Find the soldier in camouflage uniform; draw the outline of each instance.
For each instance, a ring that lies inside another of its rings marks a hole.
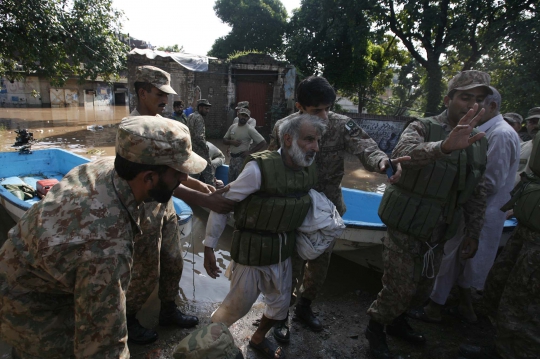
[[[168,325],[175,324],[181,327],[191,327],[199,323],[197,317],[183,314],[176,306],[175,301],[179,291],[179,283],[182,275],[183,265],[180,245],[175,232],[176,228],[176,214],[173,207],[169,207],[156,202],[144,203],[141,226],[142,234],[138,235],[136,241],[139,244],[135,247],[134,260],[130,289],[127,294],[127,318],[130,343],[147,344],[157,340],[158,335],[156,331],[145,328],[136,320],[136,315],[150,296],[156,285],[159,281],[159,290],[158,294],[162,308],[160,312],[160,325]],[[138,101],[137,108],[131,112],[130,116],[155,116],[159,117],[168,102],[168,94],[177,94],[170,86],[170,74],[156,67],[150,66],[141,66],[136,69],[135,85]]]
[[[180,342],[176,347],[173,354],[174,359],[242,359],[244,358],[242,353],[236,346],[232,335],[225,324],[221,323],[212,323],[191,333]]]
[[[492,267],[486,281],[483,301],[489,316],[496,328],[495,347],[479,347],[471,345],[461,345],[459,353],[464,358],[502,358],[506,359],[521,358],[527,359],[538,358],[540,345],[540,309],[539,305],[540,287],[540,214],[538,207],[538,201],[540,197],[540,139],[537,135],[533,140],[534,144],[531,159],[531,174],[524,174],[520,183],[512,192],[513,196],[512,200],[501,209],[505,211],[512,207],[518,221],[518,226]]]
[[[422,306],[428,298],[442,258],[442,249],[446,240],[454,236],[464,217],[465,225],[461,254],[462,259],[471,258],[475,255],[486,209],[486,191],[483,174],[487,160],[487,142],[483,133],[472,132],[483,115],[484,109],[479,110],[485,97],[492,92],[489,86],[490,78],[488,74],[477,71],[464,71],[452,78],[448,85],[448,92],[444,99],[447,110],[435,117],[413,121],[406,127],[393,151],[392,156],[410,156],[412,160],[403,164],[403,172],[400,180],[386,189],[379,210],[379,215],[388,228],[384,243],[383,262],[384,266],[383,287],[367,312],[371,318],[365,333],[370,345],[371,354],[375,358],[393,358],[386,343],[385,326],[387,334],[399,337],[413,343],[422,344],[426,338],[412,329],[405,318],[405,311],[410,307]],[[423,309],[410,313],[413,317],[428,321],[436,321]]]
[[[187,125],[191,133],[193,145],[193,150],[208,161],[208,166],[203,172],[195,176],[194,177],[209,185],[215,185],[215,177],[214,172],[212,169],[208,146],[206,144],[205,127],[205,123],[204,119],[210,110],[211,105],[208,100],[202,99],[197,101],[197,110],[190,115],[187,120]]]
[[[312,76],[302,81],[297,88],[297,99],[296,106],[300,113],[308,113],[324,119],[327,125],[327,129],[320,141],[320,151],[316,159],[318,178],[318,183],[314,189],[325,194],[333,203],[341,216],[345,213],[346,207],[342,197],[341,183],[344,173],[344,162],[345,152],[356,155],[368,171],[383,172],[388,165],[388,156],[379,149],[375,141],[351,119],[345,116],[329,111],[336,98],[335,91],[325,78]],[[294,265],[293,274],[293,288],[299,281],[302,286],[300,297],[296,310],[296,316],[305,322],[315,331],[323,330],[320,320],[314,316],[311,307],[311,302],[315,299],[325,280],[330,261],[333,243],[325,253],[313,260],[304,261],[296,254],[293,260]],[[278,131],[281,124],[296,113],[276,122],[273,130],[268,150],[274,151],[281,147],[279,140]],[[288,336],[288,330],[284,325],[276,328],[273,333],[277,340],[285,341]],[[400,173],[399,162],[407,158],[393,160],[397,165]],[[397,172],[391,180],[395,180],[400,176]]]
[[[173,102],[173,109],[174,111],[171,117],[171,119],[177,120],[185,125],[187,125],[187,116],[183,113],[184,105],[183,101],[179,100]]]
[[[191,151],[190,135],[186,127],[172,120],[149,117],[130,117],[123,120],[119,127],[116,143],[116,159],[105,158],[73,168],[48,194],[45,198],[28,210],[14,228],[10,230],[8,239],[0,250],[0,339],[13,346],[15,355],[21,358],[130,358],[127,345],[126,294],[131,278],[134,253],[144,220],[143,202],[154,199],[173,211],[172,192],[189,173],[201,171],[207,163]],[[170,232],[175,242],[179,242],[178,226],[172,220]]]

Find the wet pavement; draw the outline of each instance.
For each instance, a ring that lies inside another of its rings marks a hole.
[[[363,332],[368,319],[365,312],[379,290],[381,274],[334,255],[331,264],[327,280],[318,300],[314,302],[314,309],[325,325],[322,333],[313,333],[306,327],[290,318],[292,341],[285,349],[289,358],[368,358],[367,345]],[[103,107],[94,109],[74,108],[46,109],[10,109],[0,108],[0,151],[10,151],[16,135],[13,131],[18,128],[28,128],[40,142],[33,148],[60,147],[92,159],[101,156],[114,155],[114,140],[118,124],[128,113],[127,107]],[[222,276],[216,279],[209,278],[203,266],[203,241],[208,213],[200,208],[193,208],[194,212],[192,234],[183,240],[184,260],[184,271],[180,284],[181,290],[178,303],[185,313],[198,315],[202,324],[208,324],[210,315],[228,293],[229,281]],[[469,326],[450,319],[450,327],[419,323],[414,325],[431,334],[432,341],[425,347],[418,348],[393,339],[389,339],[390,346],[398,349],[408,358],[453,358],[458,344],[467,339]],[[158,326],[159,302],[156,288],[138,316],[142,324],[157,329],[160,340],[149,346],[130,345],[131,358],[141,359],[170,358],[175,345],[192,330],[188,329],[163,328]],[[342,184],[347,187],[371,191],[384,191],[386,176],[365,171],[356,157],[348,155],[346,159],[346,175]],[[255,328],[251,323],[262,315],[263,304],[259,301],[249,314],[230,328],[238,345],[246,358],[263,358],[249,348],[248,341]],[[223,273],[230,260],[229,252],[232,229],[227,227],[218,246],[216,257]],[[1,206],[0,208],[0,245],[6,240],[7,232],[15,224]],[[477,337],[485,337],[492,334],[492,329],[487,319],[481,319],[479,326],[473,329]],[[0,359],[10,359],[10,347],[0,341]],[[225,152],[225,147],[221,140],[209,140]]]

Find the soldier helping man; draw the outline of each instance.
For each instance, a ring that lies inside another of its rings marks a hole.
[[[337,208],[340,215],[344,214],[346,210],[341,191],[341,181],[344,175],[344,162],[345,152],[356,155],[368,171],[383,172],[389,167],[387,155],[378,148],[376,142],[352,120],[345,116],[329,111],[336,98],[335,91],[325,78],[312,76],[300,82],[297,88],[297,99],[296,106],[299,112],[317,116],[323,120],[327,126],[327,130],[320,140],[320,152],[316,159],[318,181],[314,189],[325,194]],[[312,313],[311,304],[315,299],[325,280],[334,243],[332,243],[324,253],[312,260],[305,261],[295,253],[293,261],[293,287],[301,284],[301,291],[295,312],[297,318],[308,324],[312,330],[319,331],[323,329],[321,321]],[[268,150],[275,151],[280,147],[279,131],[281,124],[296,114],[277,121],[272,132],[271,140]],[[274,337],[280,342],[287,342],[289,337],[289,330],[283,321],[273,332]],[[391,160],[398,171],[392,176],[391,181],[397,180],[401,172],[400,162],[408,160],[408,156]]]
[[[450,80],[447,94],[444,99],[447,110],[435,117],[414,120],[406,127],[393,151],[393,156],[410,156],[412,160],[403,164],[403,172],[400,180],[386,189],[379,208],[379,215],[388,228],[384,241],[383,262],[384,266],[383,287],[367,312],[371,319],[365,333],[370,345],[370,351],[373,357],[379,359],[393,358],[386,343],[385,326],[387,334],[400,337],[410,342],[420,344],[425,342],[425,337],[421,334],[414,332],[405,319],[405,312],[411,306],[421,306],[428,298],[441,261],[443,243],[454,236],[462,220],[466,222],[460,257],[464,259],[473,257],[476,253],[486,207],[486,192],[483,173],[486,166],[487,142],[483,133],[476,132],[474,128],[483,115],[484,109],[479,111],[486,96],[492,92],[489,86],[490,78],[488,74],[477,71],[463,71]],[[426,319],[426,314],[421,310],[416,312],[415,317]]]
[[[144,203],[144,211],[146,220],[141,223],[142,234],[137,235],[134,258],[130,289],[127,294],[127,318],[130,343],[146,344],[155,341],[158,336],[155,330],[143,327],[136,318],[137,313],[149,297],[159,281],[159,287],[158,295],[161,302],[160,325],[176,325],[182,327],[192,327],[198,323],[198,317],[186,315],[176,308],[175,299],[178,294],[183,267],[183,261],[177,238],[169,228],[174,225],[176,215],[173,208],[154,202]],[[161,69],[151,66],[142,66],[137,68],[134,85],[137,94],[138,102],[136,109],[130,114],[134,116],[146,115],[159,117],[168,102],[168,95],[176,93],[170,85],[170,75]],[[234,202],[228,200],[221,196],[222,191],[213,192],[214,188],[189,176],[174,192],[175,196],[191,203],[205,206],[217,211],[226,213],[230,211]]]
[[[242,171],[225,196],[238,202],[234,209],[235,229],[231,251],[232,261],[227,271],[232,272],[230,290],[227,296],[211,318],[213,322],[221,322],[229,326],[247,314],[260,293],[264,294],[266,307],[258,328],[249,342],[250,346],[263,352],[270,358],[285,358],[282,349],[273,345],[265,336],[276,322],[286,317],[290,301],[292,276],[291,256],[295,249],[296,229],[302,224],[311,205],[311,198],[308,192],[316,183],[317,178],[314,161],[319,150],[318,141],[325,129],[325,123],[319,117],[297,114],[283,122],[279,133],[280,141],[283,145],[280,151],[265,151],[250,155]],[[226,224],[227,216],[211,212],[207,225],[205,241],[205,269],[212,278],[219,276],[220,271],[216,264],[214,249]]]
[[[130,358],[127,345],[128,325],[126,318],[126,295],[136,264],[137,249],[147,217],[145,202],[156,201],[164,208],[155,207],[162,213],[163,253],[161,265],[181,265],[182,261],[178,227],[171,196],[181,181],[186,181],[188,173],[198,173],[206,167],[206,161],[192,152],[189,133],[186,127],[172,120],[150,116],[125,118],[120,124],[116,139],[116,159],[106,158],[73,168],[48,194],[45,198],[28,210],[9,234],[9,238],[0,250],[0,339],[13,346],[16,355],[22,358]]]

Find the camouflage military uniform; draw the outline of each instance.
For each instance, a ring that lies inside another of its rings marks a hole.
[[[171,115],[171,119],[173,119],[180,122],[185,125],[187,125],[187,119],[186,115],[183,112],[179,115],[175,113],[173,113],[172,117]]]
[[[10,231],[8,240],[0,250],[0,338],[16,348],[22,358],[43,357],[68,358],[72,356],[90,358],[129,358],[125,317],[125,295],[129,284],[132,264],[134,235],[139,234],[140,212],[128,183],[116,175],[113,165],[114,159],[106,158],[75,168],[38,203],[28,210],[17,225]]]
[[[207,160],[209,164],[205,170],[199,174],[192,176],[208,184],[214,185],[214,174],[212,169],[208,146],[206,145],[205,128],[205,124],[203,116],[197,111],[194,111],[187,119],[187,125],[190,131],[192,141],[193,151],[203,158]]]
[[[131,283],[126,298],[127,315],[134,315],[139,311],[150,296],[159,281],[159,299],[163,302],[174,301],[180,289],[179,284],[183,269],[183,259],[180,239],[178,232],[176,213],[171,200],[170,203],[164,204],[153,202],[143,203],[141,214],[141,233],[134,239],[137,244],[133,257],[133,263]],[[140,116],[139,111],[135,110],[129,115],[134,116]]]
[[[376,321],[383,324],[389,324],[411,306],[422,306],[428,298],[442,258],[442,251],[446,229],[445,218],[441,217],[428,243],[421,242],[410,236],[395,230],[389,229],[383,243],[385,247],[383,255],[384,274],[382,279],[383,287],[376,299],[368,310],[368,314]],[[392,153],[392,157],[411,156],[411,160],[402,164],[403,168],[420,168],[446,156],[441,150],[442,141],[434,142],[423,142],[427,131],[421,121],[413,121],[405,129]],[[483,217],[486,206],[486,191],[483,176],[472,196],[463,206],[465,222],[465,236],[478,240],[483,224]],[[448,134],[453,128],[449,123],[445,112],[434,117],[442,126]],[[435,247],[432,265],[423,267],[422,259],[431,247]]]
[[[379,162],[388,156],[378,148],[377,144],[366,132],[356,125],[349,130],[344,126],[352,119],[329,111],[326,131],[320,141],[320,149],[316,156],[316,160],[318,175],[318,183],[314,189],[325,194],[334,204],[341,216],[345,213],[346,207],[342,197],[341,182],[344,175],[344,157],[346,152],[356,155],[368,171],[379,171]],[[308,260],[304,272],[302,297],[311,300],[315,299],[326,277],[331,255],[331,250],[312,260]],[[280,124],[290,116],[275,123],[268,150],[277,150],[280,146],[278,132]],[[296,257],[293,272],[293,278],[302,278],[299,271],[304,267],[296,264],[299,257]]]
[[[234,359],[243,358],[240,350],[236,347],[233,336],[224,323],[212,323],[192,332],[186,337],[174,348],[173,359],[198,359],[202,358],[209,359]]]

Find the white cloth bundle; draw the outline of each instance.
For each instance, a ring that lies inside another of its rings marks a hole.
[[[311,260],[316,258],[324,252],[343,231],[346,227],[334,204],[323,194],[312,189],[308,192],[313,202],[302,224],[297,230],[296,246],[299,256],[305,260]]]

